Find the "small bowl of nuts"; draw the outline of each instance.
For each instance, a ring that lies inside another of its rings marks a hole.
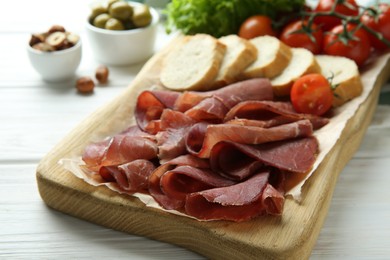
[[[86,30],[90,46],[95,57],[100,62],[109,65],[114,65],[121,66],[134,64],[144,61],[153,55],[159,15],[155,9],[145,4],[130,1],[118,0],[108,0],[105,2],[97,2],[91,8],[91,12],[86,23]]]
[[[43,80],[50,82],[54,82],[63,81],[73,77],[81,61],[81,42],[80,37],[76,34],[66,31],[64,27],[59,25],[53,25],[48,31],[41,33],[36,33],[32,34],[27,47],[28,55],[31,63],[35,70],[42,76]]]

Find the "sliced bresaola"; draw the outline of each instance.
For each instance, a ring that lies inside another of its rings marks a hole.
[[[271,166],[281,170],[299,173],[304,173],[310,170],[314,163],[318,152],[318,140],[314,137],[307,137],[256,145],[248,145],[225,141],[217,143],[213,148],[210,157],[210,164],[212,169],[217,172],[232,179],[237,180],[244,179],[253,174],[256,169],[252,169],[255,164],[259,169],[262,165]]]
[[[149,177],[155,169],[154,165],[151,161],[147,160],[139,159],[122,165],[116,166],[104,166],[100,168],[99,173],[106,181],[112,182],[116,182],[119,187],[124,191],[132,193],[137,192],[143,192],[148,190],[149,182]]]
[[[98,170],[102,166],[107,166],[124,164],[139,159],[143,159],[150,160],[157,157],[157,151],[158,151],[156,142],[155,142],[143,137],[127,135],[117,135],[103,142],[90,144],[86,147],[82,156],[83,161],[84,161],[89,169],[94,170]]]
[[[247,121],[234,121],[238,119],[244,119],[259,120],[258,124],[264,124],[264,126],[269,127],[283,124],[300,120],[307,119],[313,124],[313,128],[316,129],[320,128],[325,125],[329,122],[328,118],[321,117],[313,115],[297,113],[290,102],[259,101],[244,101],[232,107],[226,115],[224,121],[230,123],[228,122],[233,120],[233,124],[234,123],[242,123]],[[254,121],[247,123],[255,123]]]
[[[257,78],[238,82],[213,91],[201,92],[189,91],[185,92],[176,100],[175,105],[175,109],[184,112],[197,105],[203,100],[212,97],[219,99],[223,103],[225,107],[229,109],[235,105],[243,101],[250,100],[273,100],[273,92],[271,84],[269,80],[264,78]]]
[[[267,212],[266,207],[271,204],[273,209],[278,208],[271,203],[268,200],[269,200],[276,195],[269,193],[264,198],[263,192],[267,186],[270,172],[265,171],[256,174],[247,180],[231,186],[225,187],[215,188],[203,191],[193,193],[187,196],[185,204],[185,212],[189,215],[201,220],[227,220],[239,222],[248,220]],[[278,199],[284,196],[277,194]],[[278,200],[275,204],[279,206],[280,204]],[[263,199],[267,199],[267,203],[266,205]],[[268,212],[276,212],[274,210],[270,211]]]
[[[174,169],[166,172],[161,176],[160,183],[161,188],[164,193],[169,197],[175,199],[184,201],[187,194],[204,190],[217,187],[222,187],[229,186],[235,184],[235,182],[231,180],[224,178],[210,170],[206,169],[197,168],[190,166],[179,166]]]
[[[184,203],[183,200],[179,199],[172,198],[166,195],[161,188],[161,184],[160,181],[162,176],[167,172],[174,169],[179,166],[188,166],[197,168],[202,169],[209,169],[209,164],[208,160],[203,159],[187,154],[188,155],[183,155],[176,158],[165,163],[160,166],[150,175],[149,180],[149,192],[151,196],[155,199],[160,206],[168,210],[173,209],[178,209],[182,208]]]
[[[158,157],[161,164],[166,162],[186,153],[185,139],[189,128],[196,122],[191,118],[179,111],[174,111],[170,109],[165,109],[161,116],[161,131],[156,134],[156,138],[159,152],[158,153]]]
[[[214,145],[221,141],[230,141],[245,144],[259,144],[283,140],[312,135],[313,131],[312,125],[309,120],[301,120],[296,122],[268,128],[230,124],[215,124],[199,123],[192,126],[187,136],[186,141],[187,151],[192,154],[201,158],[209,158],[210,152]]]
[[[180,93],[172,91],[153,90],[151,91],[143,91],[138,97],[134,115],[135,115],[136,121],[139,128],[152,134],[156,134],[159,130],[158,125],[159,127],[158,121],[162,113],[165,108],[173,108],[174,104]]]
[[[186,111],[185,114],[190,117],[199,122],[202,121],[206,121],[212,123],[222,123],[224,119],[226,114],[229,110],[224,104],[221,100],[216,97],[210,97],[201,101],[200,103]]]

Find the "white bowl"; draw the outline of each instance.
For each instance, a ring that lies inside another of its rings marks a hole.
[[[37,50],[33,48],[28,44],[27,50],[30,61],[35,70],[42,76],[43,80],[51,82],[57,82],[66,80],[73,77],[80,63],[82,54],[81,42],[80,38],[76,45],[68,49],[50,52],[45,52]]]
[[[98,61],[107,65],[114,65],[121,66],[135,64],[144,61],[153,55],[158,22],[159,22],[159,14],[154,8],[150,7],[150,11],[152,15],[152,23],[146,27],[134,29],[118,31],[103,29],[93,26],[87,19],[86,24],[86,29],[89,42],[94,56]],[[128,2],[134,6],[140,3]]]

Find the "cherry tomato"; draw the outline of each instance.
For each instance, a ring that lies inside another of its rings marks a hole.
[[[352,24],[347,24],[347,30],[348,34],[352,34],[352,38],[345,35],[343,25],[339,25],[333,28],[330,33],[325,35],[324,40],[324,53],[329,55],[342,56],[349,58],[355,61],[358,66],[362,66],[369,56],[371,52],[371,46],[368,34],[365,30],[360,28],[356,30],[356,26]],[[341,37],[347,42],[345,43],[340,40]]]
[[[276,33],[272,27],[272,20],[267,16],[260,15],[256,15],[248,18],[241,24],[238,34],[241,37],[246,39],[250,39],[254,38],[258,36],[270,35],[271,36],[276,36]]]
[[[286,44],[292,47],[300,47],[305,48],[315,54],[319,54],[322,50],[323,34],[322,30],[318,26],[313,23],[309,29],[311,31],[309,32],[313,37],[313,41],[306,32],[299,32],[297,31],[302,30],[303,26],[307,26],[307,22],[299,20],[294,22],[289,23],[283,30],[280,36],[280,40]]]
[[[374,12],[367,10],[364,13],[361,18],[361,22],[370,28],[382,34],[384,38],[390,41],[390,5],[385,3],[381,3],[378,7],[371,7],[376,11]],[[373,47],[380,50],[384,50],[390,48],[386,44],[382,42],[373,35],[369,33],[370,40]]]
[[[331,11],[335,3],[336,5],[335,12],[339,13],[340,14],[351,16],[357,16],[359,13],[359,9],[357,3],[353,0],[346,0],[342,3],[337,3],[337,0],[320,0],[314,11],[315,12],[327,12]],[[335,17],[331,16],[319,16],[315,18],[315,22],[319,25],[321,25],[323,30],[325,31],[329,31],[330,30],[337,25],[341,24],[341,22],[340,18]]]
[[[301,77],[293,84],[290,95],[292,104],[295,110],[300,113],[312,114],[320,116],[324,114],[332,107],[333,97],[333,92],[330,84],[326,78],[323,75],[316,73],[312,74],[308,74]]]

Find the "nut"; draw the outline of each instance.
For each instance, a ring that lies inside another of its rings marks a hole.
[[[100,65],[96,70],[95,76],[99,83],[103,84],[107,83],[109,74],[109,71],[107,67],[103,65]]]
[[[46,52],[50,52],[55,51],[55,48],[54,47],[50,45],[45,42],[42,42],[35,44],[31,47],[33,48],[40,51]]]
[[[66,34],[63,32],[55,32],[51,34],[46,38],[45,42],[50,45],[57,49],[61,49],[61,47],[65,44],[66,38]]]
[[[77,34],[68,32],[66,34],[66,40],[73,46],[78,42],[80,38]]]
[[[55,32],[66,32],[65,28],[63,26],[59,25],[53,25],[48,31],[49,34],[51,34]]]
[[[42,34],[32,34],[32,36],[31,36],[29,44],[31,47],[38,43],[44,42],[45,40],[45,36]]]
[[[93,92],[95,85],[95,84],[91,77],[86,76],[79,78],[76,82],[76,86],[77,90],[81,93],[88,93]]]

